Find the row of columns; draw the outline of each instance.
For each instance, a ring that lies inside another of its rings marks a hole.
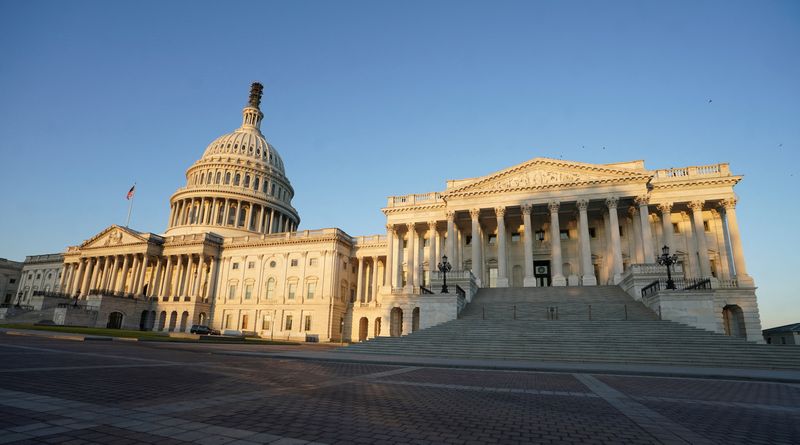
[[[635,205],[630,210],[634,221],[633,234],[641,248],[639,261],[646,264],[656,263],[653,236],[650,225],[649,199],[646,195],[634,198]],[[582,285],[597,285],[592,258],[588,217],[589,200],[580,200],[575,203],[578,210],[578,233],[581,279]],[[610,197],[604,200],[605,216],[610,247],[611,271],[614,283],[620,282],[623,271],[623,264],[618,211],[619,197]],[[723,211],[726,247],[733,257],[736,277],[748,279],[735,212],[735,199],[721,201],[720,207]],[[551,274],[552,286],[563,286],[568,284],[563,272],[563,264],[559,218],[560,202],[548,202],[550,221]],[[693,201],[687,204],[692,211],[701,277],[711,277],[710,263],[703,222],[704,201]],[[387,256],[386,281],[394,288],[400,287],[402,268],[399,252],[402,248],[402,237],[398,236],[398,228],[390,223],[387,227],[387,241],[390,249]],[[507,287],[509,283],[506,248],[505,207],[494,208],[498,228],[497,233],[497,287]],[[531,204],[523,203],[521,207],[524,227],[524,286],[534,286],[536,281],[534,276],[532,239]],[[481,208],[470,209],[472,240],[471,246],[472,260],[472,271],[479,286],[483,277],[482,234],[480,220]],[[413,289],[419,282],[415,265],[418,237],[415,223],[407,223],[408,251],[412,253],[405,259],[408,273],[406,286]],[[657,207],[662,212],[664,243],[675,252],[675,247],[672,243],[672,203],[662,203]],[[455,211],[447,211],[447,228],[444,251],[451,259],[455,258]],[[437,235],[436,220],[428,223],[432,248]],[[437,258],[433,247],[430,251],[429,268],[434,272]]]
[[[373,256],[371,257],[357,257],[358,269],[356,293],[355,301],[361,303],[371,303],[377,301],[378,287],[379,278],[378,273],[379,256]],[[366,260],[370,260],[369,264]]]
[[[291,217],[276,209],[256,203],[227,198],[187,198],[178,200],[172,203],[170,215],[170,227],[185,225],[207,225],[230,226],[267,234],[294,231],[297,227],[297,222]]]
[[[127,293],[144,296],[173,296],[208,297],[208,292],[203,292],[202,284],[206,282],[206,275],[210,269],[212,276],[206,289],[213,289],[215,257],[193,254],[172,255],[164,257],[154,257],[144,254],[126,254],[83,258],[78,261],[65,264],[65,270],[62,276],[62,287],[69,294],[86,296],[90,290],[96,289],[114,293]],[[151,273],[147,274],[149,268]]]

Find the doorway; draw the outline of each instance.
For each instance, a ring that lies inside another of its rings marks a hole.
[[[107,328],[112,329],[121,329],[123,318],[123,314],[120,312],[113,312],[109,314]]]
[[[391,310],[390,317],[390,335],[393,337],[401,337],[403,330],[403,312],[401,308],[396,307]]]
[[[550,260],[543,260],[541,261],[534,261],[534,275],[536,282],[536,287],[547,287],[551,286]]]

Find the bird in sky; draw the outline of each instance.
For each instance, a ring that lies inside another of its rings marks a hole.
[[[712,99],[710,99],[709,98],[708,103],[712,103]]]

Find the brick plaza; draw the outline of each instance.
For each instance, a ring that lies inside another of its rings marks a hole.
[[[748,381],[422,367],[297,360],[228,354],[245,346],[190,345],[137,342],[83,342],[0,334],[0,443],[120,444],[149,443],[157,444],[354,443],[450,443],[455,444],[512,443],[709,443],[790,444],[800,439],[800,385]]]

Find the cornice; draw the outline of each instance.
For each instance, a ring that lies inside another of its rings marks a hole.
[[[690,189],[703,188],[709,186],[727,185],[734,186],[744,177],[740,176],[731,176],[729,177],[716,177],[704,179],[694,179],[690,181],[651,182],[652,190],[669,189]]]

